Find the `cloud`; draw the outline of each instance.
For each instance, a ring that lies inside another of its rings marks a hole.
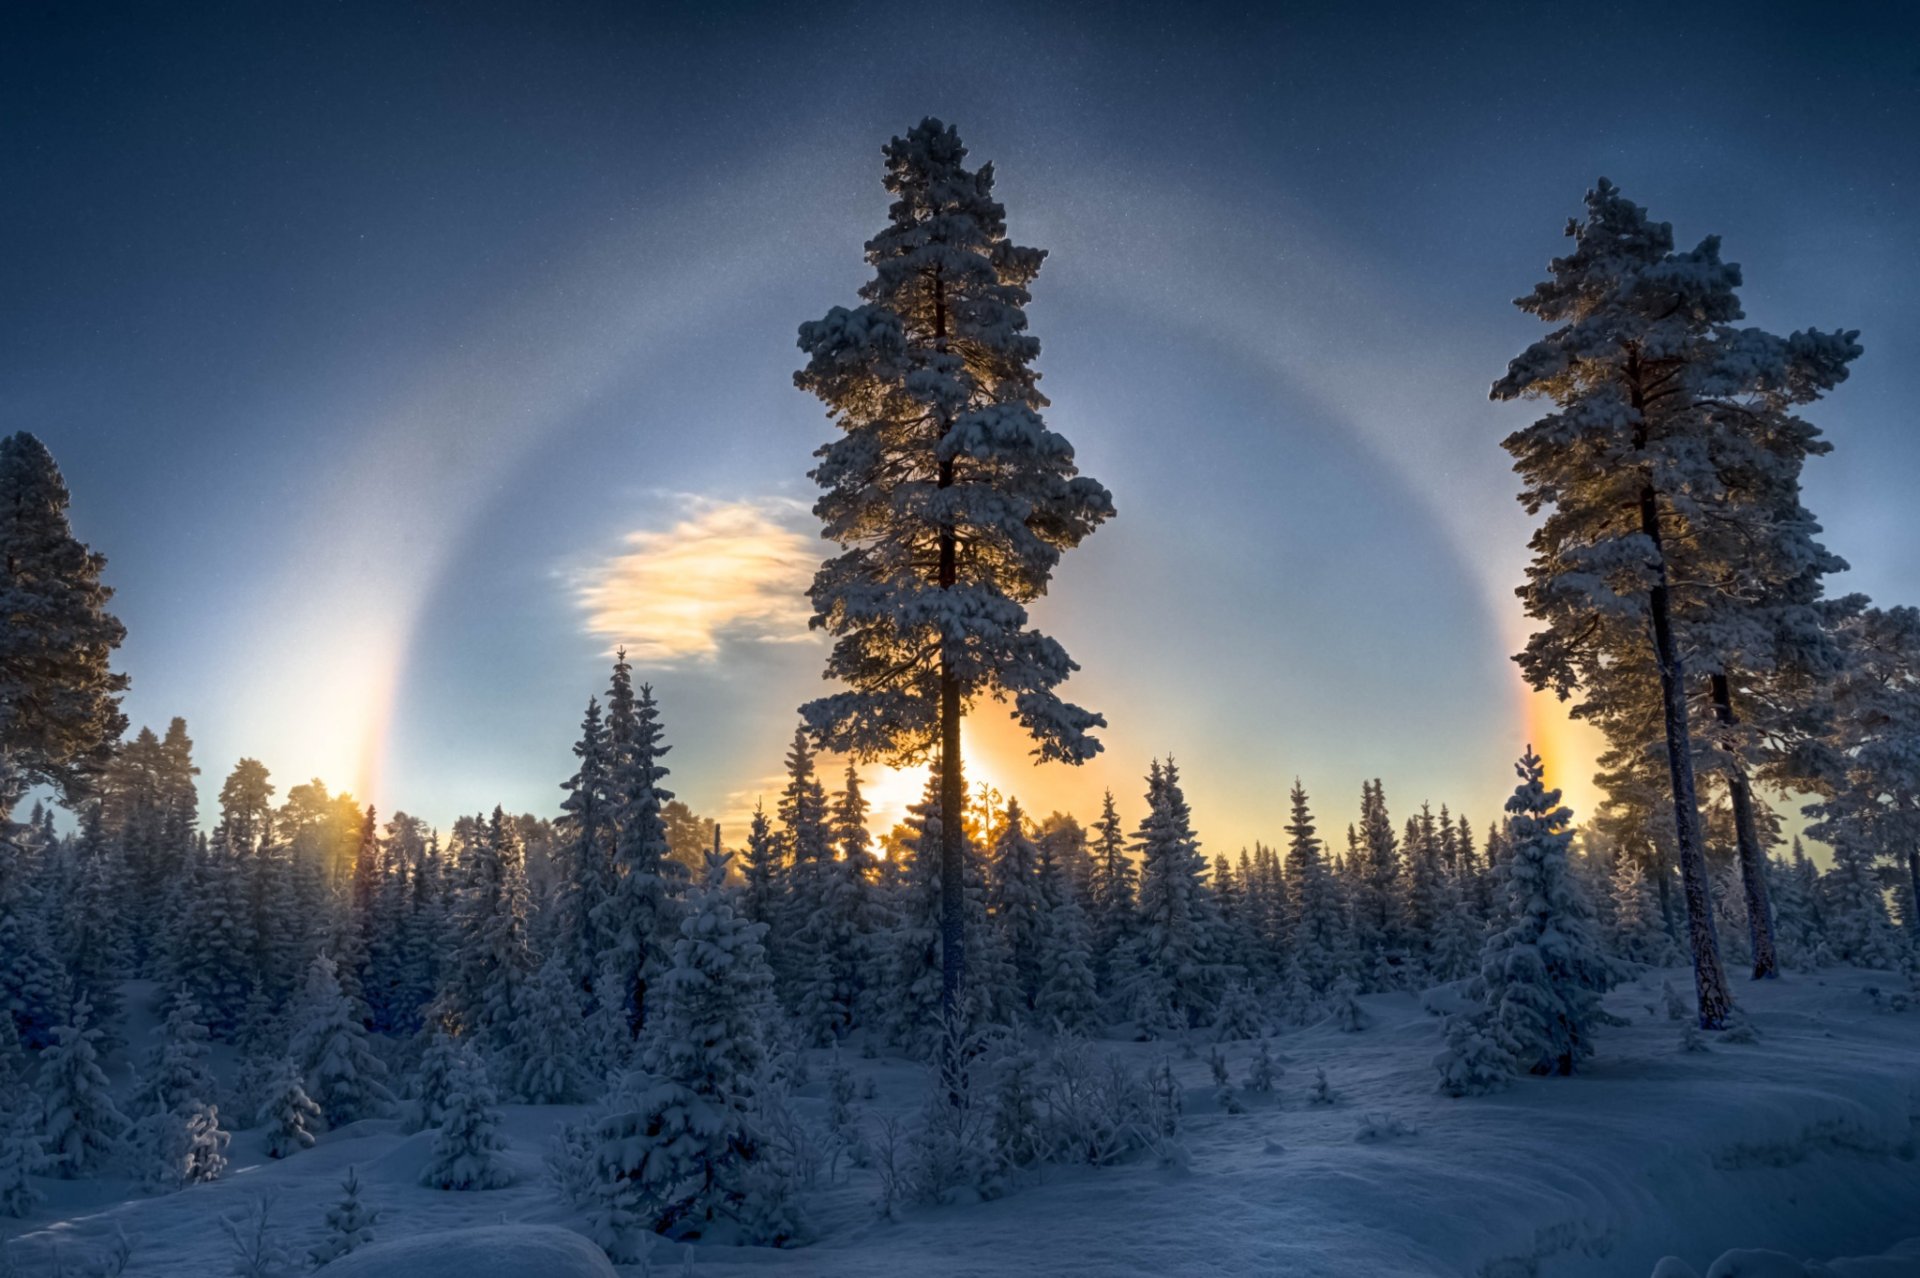
[[[586,571],[577,591],[590,634],[607,636],[637,664],[656,665],[713,660],[725,642],[792,642],[808,640],[811,607],[804,593],[824,554],[816,538],[794,527],[805,517],[805,507],[784,499],[754,499],[728,502],[686,497],[686,515],[669,528],[628,533],[623,552]]]

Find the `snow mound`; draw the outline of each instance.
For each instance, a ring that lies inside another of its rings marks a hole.
[[[616,1272],[603,1251],[585,1237],[566,1229],[548,1226],[500,1225],[423,1234],[369,1245],[327,1265],[328,1278],[531,1278],[616,1278]]]

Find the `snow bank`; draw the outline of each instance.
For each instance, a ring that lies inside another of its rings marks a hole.
[[[525,1225],[497,1225],[419,1235],[372,1244],[326,1266],[328,1278],[587,1278],[615,1278],[616,1272],[601,1248],[571,1230],[549,1226]]]

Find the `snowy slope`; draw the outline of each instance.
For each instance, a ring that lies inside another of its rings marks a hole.
[[[1669,1254],[1702,1272],[1728,1248],[1773,1248],[1799,1258],[1876,1254],[1920,1233],[1920,1012],[1881,1013],[1865,991],[1885,975],[1833,970],[1739,990],[1761,1039],[1687,1054],[1661,1005],[1659,972],[1612,993],[1607,1007],[1632,1023],[1605,1033],[1589,1074],[1571,1080],[1526,1080],[1505,1094],[1453,1102],[1433,1091],[1441,1023],[1408,994],[1363,998],[1374,1023],[1356,1035],[1322,1023],[1278,1040],[1288,1067],[1276,1099],[1246,1094],[1247,1114],[1220,1112],[1203,1058],[1175,1062],[1188,1088],[1185,1167],[1135,1164],[1095,1171],[1054,1169],[1005,1199],[875,1217],[873,1172],[857,1171],[808,1197],[818,1242],[795,1251],[694,1247],[698,1275],[1239,1275],[1471,1275],[1555,1278],[1648,1275]],[[288,1246],[305,1255],[349,1165],[357,1167],[368,1203],[384,1211],[376,1239],[512,1222],[579,1224],[555,1197],[541,1162],[548,1131],[578,1108],[506,1107],[504,1127],[519,1180],[508,1189],[471,1193],[434,1192],[415,1184],[433,1134],[402,1136],[391,1121],[358,1122],[280,1164],[264,1159],[260,1132],[239,1133],[226,1179],[175,1194],[147,1198],[124,1182],[39,1182],[51,1200],[26,1221],[5,1222],[9,1258],[24,1274],[52,1273],[56,1248],[70,1268],[124,1230],[134,1246],[129,1275],[195,1275],[227,1271],[227,1241],[215,1222],[268,1192]],[[908,1115],[918,1106],[922,1073],[908,1061],[846,1059],[879,1088],[867,1116]],[[1306,1091],[1318,1066],[1342,1096],[1334,1106],[1309,1106]],[[1408,1131],[1369,1142],[1355,1137],[1367,1115]],[[1142,1066],[1164,1047],[1104,1044]],[[681,1250],[662,1244],[655,1272],[678,1272]],[[1237,1080],[1251,1047],[1229,1047]]]

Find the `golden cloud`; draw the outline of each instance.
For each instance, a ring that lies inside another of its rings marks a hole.
[[[724,642],[792,642],[808,640],[811,606],[804,594],[823,555],[815,538],[796,529],[806,510],[799,503],[774,498],[727,502],[689,498],[687,515],[667,529],[635,531],[624,538],[626,550],[586,572],[578,592],[590,633],[607,636],[637,664],[655,665],[716,658]]]

